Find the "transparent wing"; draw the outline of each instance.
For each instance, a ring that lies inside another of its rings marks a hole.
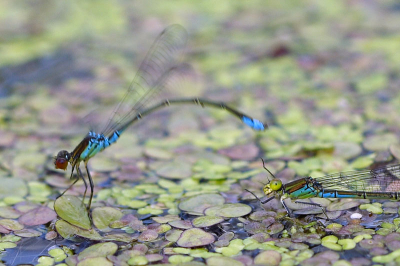
[[[313,178],[325,189],[333,189],[347,191],[356,191],[379,192],[396,192],[400,191],[400,164],[397,165],[387,166],[374,169],[370,170],[354,171],[342,172],[328,175],[321,177]]]
[[[145,58],[141,64],[123,99],[117,106],[102,133],[107,136],[116,130],[121,128],[123,130],[126,123],[139,114],[143,110],[149,107],[155,101],[157,95],[164,87],[163,85],[174,70],[178,64],[180,56],[186,46],[187,40],[187,32],[181,25],[171,25],[164,30],[157,38],[151,47]]]

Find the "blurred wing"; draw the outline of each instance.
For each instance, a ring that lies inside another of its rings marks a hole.
[[[314,179],[325,189],[332,189],[348,191],[356,191],[379,192],[395,192],[400,191],[400,164],[397,165],[387,166],[371,170],[355,171],[342,172],[328,175],[320,177]]]
[[[127,122],[151,105],[157,97],[158,93],[162,90],[169,75],[173,72],[179,62],[179,58],[185,47],[187,42],[187,32],[181,25],[171,25],[164,30],[157,38],[151,47],[145,58],[141,64],[123,99],[115,109],[105,128],[102,132],[105,136],[109,136],[113,132],[121,128],[123,130]]]

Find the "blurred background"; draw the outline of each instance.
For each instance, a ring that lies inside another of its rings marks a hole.
[[[0,16],[0,90],[2,147],[23,147],[34,143],[33,154],[54,154],[65,142],[57,143],[61,137],[85,134],[89,126],[84,121],[86,116],[104,119],[120,99],[134,76],[137,68],[155,37],[168,25],[177,23],[185,27],[190,35],[185,61],[192,65],[197,74],[193,88],[186,88],[175,93],[177,97],[188,94],[201,95],[210,99],[227,102],[263,121],[284,128],[284,132],[271,130],[261,142],[265,155],[270,158],[293,156],[302,148],[297,144],[286,145],[286,149],[270,137],[280,135],[281,140],[308,140],[324,142],[333,140],[362,142],[362,135],[389,130],[397,136],[390,135],[391,142],[398,138],[400,98],[398,94],[399,39],[397,19],[400,7],[396,1],[287,1],[280,3],[273,1],[226,1],[194,3],[190,1],[158,2],[125,1],[2,1]],[[154,135],[181,131],[185,128],[198,128],[194,117],[172,119],[170,126],[158,127],[160,120],[148,130]],[[237,123],[223,112],[199,110],[199,113],[213,112],[219,123]],[[8,155],[3,164],[11,164]]]
[[[234,170],[244,167],[261,170],[254,180],[266,180],[258,157],[265,157],[272,172],[287,171],[281,177],[285,183],[297,176],[317,176],[332,172],[366,168],[400,159],[400,98],[399,94],[400,38],[400,5],[398,1],[341,0],[267,1],[105,1],[0,1],[0,177],[8,182],[9,177],[27,182],[22,189],[15,184],[0,191],[1,199],[13,196],[25,197],[30,201],[42,203],[57,194],[52,189],[63,190],[69,182],[53,170],[52,156],[62,149],[72,150],[92,126],[109,117],[113,108],[122,98],[151,44],[163,29],[172,24],[179,24],[186,28],[189,38],[184,61],[192,65],[195,72],[189,83],[171,93],[177,97],[194,95],[228,103],[249,115],[267,123],[270,129],[257,134],[223,111],[192,106],[167,108],[144,120],[124,135],[119,142],[91,161],[97,186],[104,187],[116,186],[135,181],[154,182],[158,180],[153,173],[166,178],[186,178],[190,176],[224,181],[211,182],[204,191],[228,191],[240,193],[238,184],[244,187],[247,183],[224,172],[203,171],[209,164],[195,164],[200,159],[206,159]],[[261,196],[261,184],[252,187]],[[82,194],[82,183],[73,193]]]

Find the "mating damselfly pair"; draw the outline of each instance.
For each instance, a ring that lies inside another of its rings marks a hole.
[[[117,141],[122,133],[131,125],[151,113],[165,106],[176,104],[196,104],[203,107],[206,106],[221,108],[227,111],[237,117],[245,124],[255,130],[263,130],[267,128],[267,125],[251,117],[228,106],[224,103],[215,102],[199,98],[181,99],[169,99],[154,103],[159,93],[164,89],[172,74],[180,70],[179,57],[187,42],[187,32],[181,25],[171,25],[164,30],[156,39],[140,66],[138,71],[126,93],[122,100],[117,106],[104,129],[99,132],[90,131],[72,152],[64,150],[60,151],[54,159],[55,168],[66,170],[69,163],[72,167],[71,176],[72,180],[75,169],[77,175],[75,180],[66,191],[72,187],[79,179],[83,180],[85,186],[84,199],[87,191],[88,185],[80,169],[80,164],[83,163],[85,167],[90,188],[90,198],[87,206],[89,211],[92,203],[94,185],[88,166],[88,160]]]
[[[263,188],[263,192],[268,198],[259,201],[264,204],[279,196],[281,203],[284,207],[287,213],[291,215],[291,211],[285,203],[286,199],[296,200],[295,202],[313,206],[320,207],[328,219],[328,217],[323,207],[318,204],[314,203],[298,201],[298,200],[316,197],[323,198],[342,198],[365,199],[375,199],[400,200],[400,164],[381,167],[370,170],[350,171],[331,174],[316,178],[310,177],[305,177],[283,184],[281,180],[275,177],[265,166],[264,160],[262,160],[264,169],[273,177]],[[258,199],[252,191],[246,190],[252,194]]]

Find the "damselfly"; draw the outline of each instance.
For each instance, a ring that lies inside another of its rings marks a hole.
[[[298,203],[320,207],[327,217],[325,210],[321,205],[314,203],[298,201],[298,199],[306,199],[315,197],[324,198],[343,198],[366,199],[377,199],[400,200],[400,164],[382,167],[369,170],[353,171],[341,172],[315,178],[311,177],[307,177],[298,179],[285,184],[271,173],[265,166],[263,159],[263,166],[273,178],[264,186],[263,191],[266,196],[273,195],[263,200],[259,200],[263,204],[268,202],[276,197],[280,197],[280,201],[289,215],[291,213],[284,201],[289,198],[294,200]],[[252,194],[257,198],[255,194],[248,190]]]
[[[263,123],[244,114],[224,104],[197,98],[189,99],[179,99],[165,100],[155,104],[151,104],[164,87],[172,73],[178,69],[178,56],[185,46],[187,39],[187,35],[186,30],[181,26],[177,25],[173,25],[166,28],[157,38],[147,54],[123,99],[116,108],[113,115],[104,129],[100,132],[90,131],[72,152],[64,150],[60,151],[54,159],[55,168],[66,170],[69,162],[72,165],[71,180],[75,169],[77,173],[76,179],[66,191],[72,187],[80,178],[84,181],[85,188],[84,197],[85,198],[88,187],[80,169],[81,162],[83,162],[85,167],[91,191],[88,206],[88,210],[90,210],[93,194],[94,184],[88,168],[88,160],[112,144],[116,142],[122,133],[131,125],[147,115],[162,107],[174,104],[187,104],[187,103],[220,108],[224,109],[238,118],[248,126],[256,130],[263,130],[267,128]]]

